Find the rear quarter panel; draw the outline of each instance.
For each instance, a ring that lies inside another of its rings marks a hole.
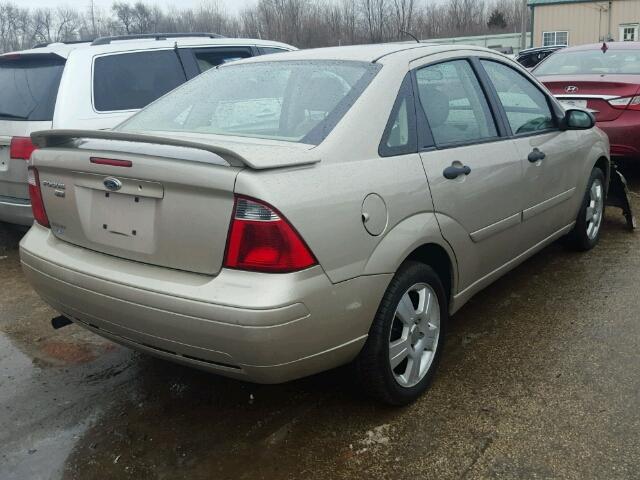
[[[244,170],[237,176],[236,193],[252,196],[270,203],[285,216],[302,236],[333,283],[366,274],[393,273],[411,251],[411,247],[422,245],[421,238],[432,240],[436,237],[441,240],[421,160],[417,154],[388,158],[376,158],[340,163],[322,163],[304,168],[260,172]],[[363,226],[362,207],[365,197],[371,193],[377,193],[386,203],[387,225],[382,235],[372,236]]]

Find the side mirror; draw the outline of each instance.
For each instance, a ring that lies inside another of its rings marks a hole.
[[[571,109],[566,111],[562,122],[564,130],[585,130],[593,128],[596,122],[594,116],[590,113],[586,111],[577,109]]]

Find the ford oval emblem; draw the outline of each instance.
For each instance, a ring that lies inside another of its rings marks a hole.
[[[104,186],[109,190],[112,191],[117,191],[121,189],[122,187],[122,183],[121,181],[117,179],[112,177],[107,177],[103,182]]]

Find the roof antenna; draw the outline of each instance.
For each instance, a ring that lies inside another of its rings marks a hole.
[[[404,34],[411,37],[413,39],[418,43],[421,43],[419,39],[415,36],[409,32],[402,30],[400,30],[400,33]]]

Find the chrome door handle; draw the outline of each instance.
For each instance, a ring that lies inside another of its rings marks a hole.
[[[546,158],[546,154],[538,149],[539,148],[534,148],[530,153],[528,156],[528,161],[532,163],[535,163],[539,161],[543,160]]]
[[[465,165],[459,166],[452,165],[444,169],[443,174],[444,177],[450,180],[456,179],[458,177],[462,175],[469,175],[471,172],[471,168]]]

